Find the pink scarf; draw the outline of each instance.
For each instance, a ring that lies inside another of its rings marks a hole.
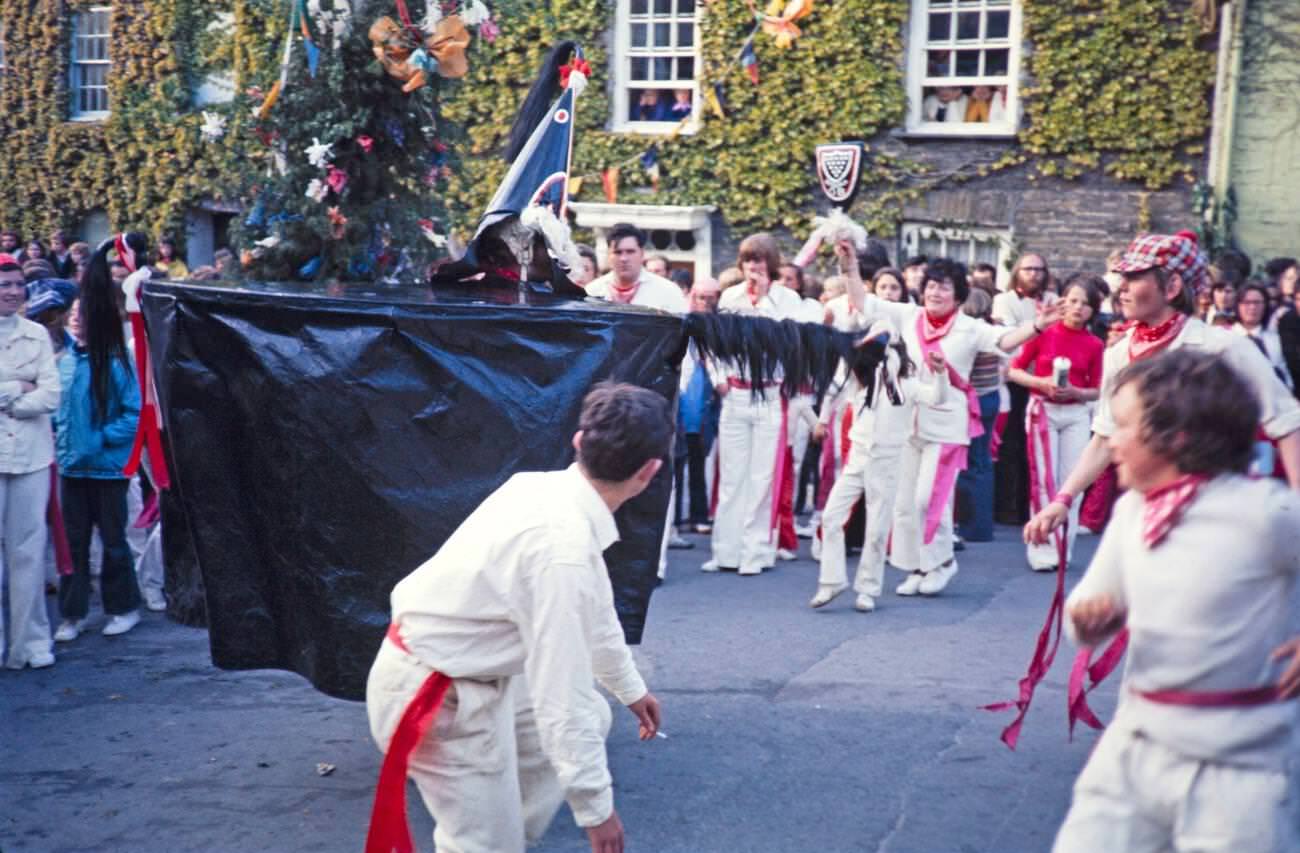
[[[616,281],[612,281],[608,291],[611,301],[622,304],[631,304],[639,289],[639,281],[629,288],[623,288],[619,287]]]
[[[1168,534],[1181,518],[1186,508],[1194,499],[1200,486],[1209,478],[1203,474],[1187,474],[1166,485],[1147,493],[1144,497],[1143,524],[1143,542],[1149,550],[1156,547]]]

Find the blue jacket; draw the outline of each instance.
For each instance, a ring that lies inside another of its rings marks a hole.
[[[696,365],[687,387],[679,397],[679,430],[688,434],[700,433],[703,437],[707,448],[716,433],[719,412],[718,398],[702,362],[692,353],[688,353],[686,358],[696,358]]]
[[[117,360],[112,362],[112,378],[105,422],[94,424],[90,361],[84,349],[74,346],[64,351],[59,361],[62,395],[56,421],[56,456],[61,475],[67,477],[98,479],[126,479],[123,470],[128,460],[135,436],[141,403],[137,382],[130,366]]]

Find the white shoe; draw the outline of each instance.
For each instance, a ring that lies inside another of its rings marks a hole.
[[[1037,565],[1030,563],[1029,568],[1035,572],[1053,572],[1057,570],[1057,565]]]
[[[952,560],[932,571],[925,574],[920,582],[919,591],[922,595],[931,596],[936,595],[944,590],[951,580],[958,573],[958,567],[956,561]]]
[[[809,602],[809,606],[815,609],[820,608],[828,604],[848,588],[848,585],[844,583],[838,584],[819,584],[818,589],[816,593]]]
[[[810,548],[811,560],[819,562],[822,554],[822,541],[820,537],[814,536],[811,540]]]
[[[131,630],[139,624],[140,618],[138,610],[133,610],[128,613],[110,616],[107,623],[101,632],[105,636],[114,636],[124,634]]]
[[[74,622],[64,620],[58,627],[52,638],[57,642],[68,642],[76,640],[84,626],[85,620]]]
[[[55,664],[55,656],[51,651],[32,655],[27,664],[32,668],[37,669],[50,667]]]
[[[875,601],[872,596],[865,594],[857,594],[854,604],[854,609],[860,612],[872,612],[875,608]]]
[[[896,587],[896,594],[902,596],[913,596],[918,593],[921,583],[925,575],[920,572],[911,572],[907,578]]]
[[[760,566],[741,566],[738,571],[738,574],[746,576],[756,576],[761,574],[764,567]]]
[[[778,549],[776,553],[777,559],[784,561],[793,561],[798,559],[798,555],[796,552],[786,549]]]
[[[162,612],[166,610],[167,606],[167,602],[162,590],[157,589],[152,587],[144,588],[144,597],[147,609],[154,612]]]
[[[818,525],[813,523],[809,523],[801,526],[796,526],[795,531],[798,538],[805,539],[810,539],[814,537],[817,531]]]
[[[708,573],[716,573],[720,571],[720,565],[716,559],[711,559],[700,565],[700,571]]]

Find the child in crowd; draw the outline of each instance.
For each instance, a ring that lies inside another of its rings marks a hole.
[[[89,555],[92,532],[98,530],[103,546],[101,592],[108,621],[102,632],[109,636],[125,633],[138,625],[140,596],[126,534],[128,479],[122,474],[134,440],[140,407],[140,395],[126,347],[116,285],[111,280],[109,254],[117,246],[116,263],[128,269],[145,264],[145,236],[134,233],[105,241],[94,254],[85,276],[81,297],[71,310],[70,329],[75,345],[59,363],[63,392],[57,420],[56,450],[61,476],[62,508],[73,560],[73,574],[62,578],[58,597],[62,621],[54,636],[60,642],[74,641],[84,627],[89,607],[90,583]]]
[[[1087,327],[1100,305],[1100,292],[1089,274],[1075,273],[1067,280],[1062,319],[1027,344],[1011,364],[1008,379],[1029,389],[1031,395],[1025,418],[1032,508],[1035,513],[1055,496],[1090,441],[1091,404],[1099,397],[1103,366],[1104,344]],[[1057,569],[1059,558],[1054,542],[1027,545],[1027,558],[1030,568],[1038,572]],[[1076,502],[1071,508],[1067,536],[1067,560],[1072,553],[1081,504]]]
[[[1066,627],[1078,644],[1095,647],[1126,629],[1129,658],[1117,711],[1076,783],[1073,804],[1055,842],[1055,853],[1107,851],[1292,851],[1298,843],[1288,812],[1289,779],[1286,765],[1297,720],[1294,698],[1300,691],[1300,638],[1291,638],[1296,578],[1300,571],[1300,540],[1294,532],[1300,497],[1274,480],[1246,477],[1261,409],[1251,385],[1220,357],[1186,348],[1131,363],[1117,376],[1110,407],[1115,426],[1108,439],[1122,484],[1128,488],[1086,574],[1068,599]]]

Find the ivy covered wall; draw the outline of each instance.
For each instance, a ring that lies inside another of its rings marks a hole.
[[[817,3],[793,48],[779,51],[767,35],[756,40],[762,85],[752,86],[733,57],[753,22],[744,0],[712,0],[699,6],[704,84],[723,83],[728,107],[726,119],[704,114],[698,133],[658,140],[661,179],[657,193],[639,168],[622,171],[623,200],[662,204],[715,204],[732,227],[806,229],[816,191],[810,162],[816,143],[852,137],[869,141],[869,161],[855,213],[882,234],[891,231],[906,206],[958,185],[972,190],[1010,180],[1069,190],[1065,179],[1084,178],[1132,197],[1150,189],[1182,194],[1197,172],[1208,125],[1214,54],[1198,31],[1189,0],[1024,0],[1024,115],[1018,140],[988,143],[894,138],[907,109],[903,64],[910,0],[839,0]],[[89,211],[104,207],[115,226],[178,231],[186,210],[201,198],[221,199],[224,173],[267,152],[204,143],[190,93],[213,67],[227,68],[244,85],[274,73],[286,0],[118,0],[113,6],[112,116],[100,123],[68,122],[67,86],[71,13],[90,0],[0,0],[8,69],[0,97],[0,223],[29,232],[72,226]],[[614,0],[499,0],[491,5],[503,32],[492,44],[477,38],[470,50],[470,74],[442,89],[442,134],[454,142],[455,174],[444,189],[454,223],[465,229],[479,213],[506,166],[494,156],[547,46],[565,36],[584,43],[596,77],[579,104],[575,174],[592,174],[633,157],[655,138],[608,132],[608,35]],[[222,13],[233,16],[233,32],[215,36],[208,27]],[[579,199],[602,200],[599,180],[588,180]],[[354,27],[351,38],[364,40],[368,19]],[[424,3],[411,0],[418,18]]]

